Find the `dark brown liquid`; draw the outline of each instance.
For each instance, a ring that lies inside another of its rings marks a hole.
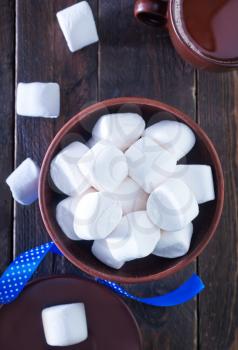
[[[193,42],[199,46],[201,53],[214,59],[221,60],[238,60],[238,0],[183,0],[183,20],[187,34]]]

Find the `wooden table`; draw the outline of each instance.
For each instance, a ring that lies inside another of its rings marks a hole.
[[[5,179],[15,166],[28,157],[41,162],[51,140],[62,125],[81,109],[97,101],[120,96],[142,96],[157,99],[175,106],[188,114],[202,126],[216,145],[223,167],[226,181],[224,213],[217,234],[204,253],[189,267],[168,279],[155,283],[126,287],[132,292],[141,296],[163,293],[177,287],[194,272],[199,273],[206,285],[206,290],[196,299],[182,306],[172,308],[158,309],[131,302],[130,306],[138,321],[143,335],[144,350],[192,350],[196,349],[209,350],[238,350],[238,269],[237,265],[238,251],[238,197],[237,193],[238,183],[238,72],[218,74],[197,71],[181,60],[172,47],[167,32],[141,25],[133,17],[133,0],[89,0],[96,18],[100,39],[99,45],[93,45],[73,54],[68,49],[56,19],[56,12],[76,2],[75,0],[1,0],[0,5],[0,175],[0,271],[3,271],[13,258],[22,251],[49,240],[40,216],[38,203],[28,207],[13,204],[10,192],[5,183]],[[56,120],[37,118],[16,117],[15,112],[15,83],[30,81],[55,81],[60,84],[62,97],[61,116]],[[36,276],[70,272],[79,273],[71,264],[62,257],[48,256],[40,268]]]

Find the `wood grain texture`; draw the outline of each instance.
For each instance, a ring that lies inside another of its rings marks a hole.
[[[193,69],[182,61],[175,52],[166,32],[144,26],[133,19],[133,0],[89,0],[99,27],[100,46],[93,45],[73,54],[69,51],[55,16],[57,11],[77,2],[77,0],[1,0],[0,23],[0,158],[1,165],[0,176],[0,239],[0,271],[4,269],[12,257],[12,240],[14,239],[14,255],[36,245],[50,240],[42,223],[37,202],[29,207],[16,206],[13,221],[11,193],[5,184],[5,179],[14,167],[14,100],[15,2],[16,6],[17,81],[27,82],[38,81],[57,81],[61,86],[61,116],[56,120],[36,118],[15,117],[16,128],[15,166],[29,156],[40,164],[50,142],[59,128],[71,117],[82,108],[96,101],[119,96],[142,96],[158,99],[179,108],[198,121],[214,142],[221,158],[226,180],[226,198],[223,218],[216,236],[199,259],[198,270],[206,285],[206,290],[198,299],[179,307],[158,309],[133,302],[128,302],[138,321],[143,335],[143,350],[238,350],[238,270],[237,266],[238,252],[238,208],[237,201],[238,175],[238,73],[214,74],[200,72],[196,75]],[[125,286],[129,291],[139,296],[162,294],[178,286],[196,270],[196,264],[192,264],[183,271],[168,279],[153,283],[135,286]],[[37,276],[55,273],[74,272],[78,275],[79,271],[63,258],[49,256],[41,266]],[[14,236],[10,235],[14,224]]]
[[[236,72],[217,75],[203,72],[200,72],[198,78],[198,108],[199,122],[214,142],[220,156],[225,176],[225,202],[223,216],[220,226],[214,239],[209,245],[199,259],[199,271],[207,287],[205,295],[201,295],[199,305],[199,325],[200,333],[199,340],[200,348],[204,350],[212,349],[221,350],[231,350],[238,349],[237,335],[238,333],[238,268],[237,264],[238,254],[238,204],[237,206],[238,196],[237,188],[238,184],[238,113],[238,73]]]
[[[192,117],[196,117],[195,84],[195,74],[193,69],[182,61],[176,54],[170,43],[167,32],[144,26],[133,19],[133,1],[121,0],[115,1],[100,0],[99,5],[99,31],[101,40],[99,50],[99,100],[121,96],[140,96],[158,99],[181,109],[186,112]],[[158,309],[133,302],[129,303],[141,327],[144,342],[143,350],[171,349],[182,350],[196,349],[197,335],[196,310],[196,301],[191,301],[185,305],[170,309]],[[196,265],[192,264],[182,272],[159,282],[134,286],[130,286],[129,290],[136,295],[145,296],[161,294],[173,289],[181,283],[196,270]]]
[[[61,113],[58,119],[33,118],[18,116],[16,121],[17,125],[17,132],[16,165],[29,156],[40,165],[49,144],[56,133],[66,121],[87,104],[97,99],[97,44],[72,54],[69,50],[64,37],[57,22],[56,12],[77,2],[76,0],[57,0],[53,1],[43,0],[17,0],[17,82],[31,82],[35,81],[48,82],[59,82],[61,89]],[[20,252],[49,240],[48,236],[41,220],[38,202],[29,207],[16,206],[16,218],[14,242],[16,254]],[[76,271],[64,258],[49,256],[43,263],[40,269],[40,274]],[[97,1],[91,0],[90,4],[97,17]]]
[[[11,193],[5,182],[6,179],[13,169],[14,145],[14,99],[15,55],[15,4],[13,0],[1,0],[0,23],[0,50],[1,54],[0,59],[0,162],[1,166],[0,173],[0,249],[1,256],[0,263],[0,273],[4,270],[9,263],[12,257],[12,225],[13,221],[12,208],[12,200]]]

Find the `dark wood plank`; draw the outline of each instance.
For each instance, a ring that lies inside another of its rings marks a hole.
[[[211,73],[200,72],[198,83],[198,105],[199,119],[200,123],[214,142],[221,159],[225,177],[225,203],[222,221],[214,239],[199,259],[199,271],[207,286],[205,294],[200,296],[199,308],[200,314],[199,321],[200,331],[199,344],[201,349],[232,350],[238,349],[238,268],[237,264],[238,254],[238,207],[237,203],[238,199],[238,153],[237,141],[238,119],[238,73],[211,74]]]
[[[13,171],[14,145],[14,96],[15,74],[15,1],[11,0],[1,0],[0,23],[0,49],[1,53],[0,62],[0,128],[0,162],[1,166],[0,171],[0,235],[1,238],[0,243],[1,260],[0,258],[0,272],[2,272],[10,262],[12,255],[12,223],[13,217],[11,193],[5,182],[6,178]]]
[[[59,83],[61,87],[61,115],[57,120],[17,116],[17,138],[16,163],[18,164],[28,156],[35,160],[40,164],[51,140],[62,125],[85,105],[97,99],[97,44],[72,54],[67,47],[66,42],[60,29],[56,17],[56,12],[77,2],[76,0],[37,0],[33,1],[23,0],[17,0],[17,16],[18,20],[17,33],[17,53],[18,65],[17,82],[48,81],[54,81]],[[16,206],[15,248],[16,253],[50,240],[42,223],[37,202],[29,207]],[[55,258],[49,256],[40,268],[40,272],[44,274],[54,272],[76,271],[64,258]],[[97,0],[89,1],[97,18]]]
[[[195,74],[193,69],[182,61],[174,52],[166,32],[147,27],[136,22],[133,18],[133,1],[123,0],[114,1],[100,0],[99,5],[99,30],[101,38],[99,52],[99,100],[121,96],[143,96],[158,99],[173,105],[188,113],[191,117],[195,118],[196,114],[195,85]],[[196,310],[196,301],[191,301],[185,305],[169,309],[159,309],[145,306],[133,302],[129,303],[140,324],[143,336],[144,350],[168,349],[185,350],[196,349],[197,335]],[[132,292],[138,295],[146,295],[161,294],[174,288],[181,283],[196,270],[195,262],[182,272],[159,282],[127,287]]]

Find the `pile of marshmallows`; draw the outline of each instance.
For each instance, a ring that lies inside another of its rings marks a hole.
[[[92,137],[86,145],[77,141],[70,144],[58,153],[51,163],[50,174],[56,191],[66,194],[67,198],[58,203],[56,210],[56,219],[63,232],[72,240],[94,240],[92,247],[92,252],[100,261],[113,268],[120,269],[126,262],[153,254],[165,258],[177,258],[187,253],[189,249],[193,231],[192,221],[199,213],[198,205],[215,199],[212,171],[210,166],[204,165],[177,165],[178,160],[184,157],[193,147],[195,143],[195,136],[192,130],[186,125],[177,121],[163,120],[145,129],[145,123],[142,117],[135,113],[117,113],[105,115],[98,119],[92,130]]]

